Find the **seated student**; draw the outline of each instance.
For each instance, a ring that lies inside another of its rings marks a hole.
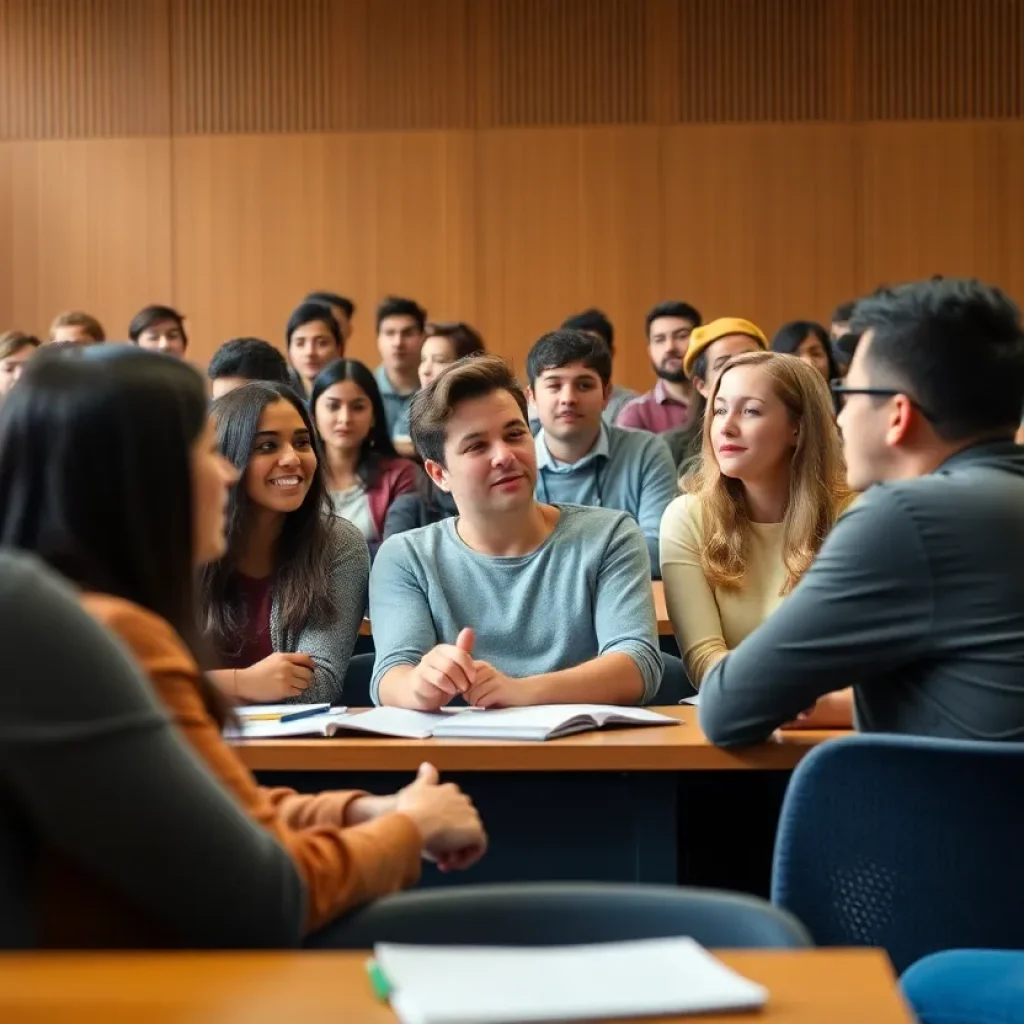
[[[335,514],[357,526],[374,553],[382,538],[386,514],[395,498],[415,491],[418,473],[416,464],[397,455],[389,434],[381,396],[373,374],[359,361],[344,359],[334,361],[319,374],[313,384],[309,403],[325,458],[324,468]]]
[[[533,440],[526,421],[526,399],[507,364],[498,357],[480,356],[464,359],[441,374],[414,399],[411,422],[413,440],[434,483],[454,496],[460,516],[390,538],[380,547],[372,573],[370,609],[377,655],[370,692],[375,702],[433,711],[460,695],[471,704],[483,707],[575,702],[630,704],[652,699],[662,675],[648,562],[643,537],[629,516],[612,510],[537,503],[533,495],[537,470]]]
[[[565,330],[545,335],[534,344],[526,360],[531,394],[543,427],[535,439],[537,468],[536,495],[544,503],[555,502],[597,506],[628,512],[639,524],[647,542],[652,574],[659,576],[658,530],[664,510],[678,492],[676,469],[664,440],[651,434],[607,425],[601,419],[610,391],[611,360],[605,343],[582,332]]]
[[[41,345],[39,339],[16,330],[0,333],[0,399],[7,394],[20,377],[26,363]]]
[[[286,328],[286,347],[289,362],[294,371],[293,385],[301,396],[307,397],[317,375],[331,362],[341,357],[343,350],[343,344],[341,331],[328,306],[318,303],[303,303],[291,313]]]
[[[382,364],[373,371],[384,403],[389,432],[393,436],[401,436],[403,416],[419,386],[418,372],[427,316],[427,312],[412,299],[390,296],[382,300],[377,309],[377,345]]]
[[[581,331],[606,343],[612,363],[614,363],[615,353],[613,324],[600,309],[590,308],[578,314],[573,315],[565,319],[560,326],[560,330],[572,330]],[[603,420],[610,425],[615,424],[618,416],[627,404],[637,397],[637,391],[612,383],[607,405],[603,413]]]
[[[648,312],[645,325],[648,342],[648,355],[658,380],[653,390],[633,399],[624,406],[614,422],[619,426],[662,434],[685,427],[693,420],[695,409],[693,389],[682,367],[692,331],[702,323],[700,313],[687,302],[670,301],[657,304]]]
[[[828,383],[838,378],[839,372],[832,350],[828,333],[821,325],[811,321],[792,321],[783,325],[772,338],[771,351],[797,356],[817,371]]]
[[[346,345],[352,333],[353,327],[352,322],[356,308],[355,304],[351,299],[332,292],[322,291],[308,293],[302,304],[313,303],[328,306],[339,327],[341,335],[341,343],[338,354],[338,358],[344,358]]]
[[[769,349],[767,338],[756,325],[742,318],[720,318],[692,330],[683,365],[684,373],[693,385],[698,408],[706,410],[706,401],[712,390],[718,374],[727,361],[735,355]],[[699,466],[703,442],[703,419],[696,409],[694,419],[685,427],[679,429],[683,432],[667,438],[682,476]]]
[[[81,311],[67,311],[57,316],[50,325],[48,339],[49,343],[58,343],[88,346],[106,341],[105,331],[99,321],[88,313]]]
[[[254,381],[274,382],[291,385],[288,363],[278,349],[264,340],[250,337],[242,337],[229,340],[219,347],[209,363],[207,374],[211,382],[211,394],[215,400],[244,384]]]
[[[14,486],[26,451],[46,462],[50,424],[44,424],[0,470],[0,541],[7,547],[0,555],[0,653],[4,666],[0,696],[0,891],[0,949],[172,946],[191,948],[289,947],[299,942],[306,896],[292,860],[271,834],[247,817],[190,751],[119,644],[80,608],[76,593],[51,570],[11,546],[39,534]]]
[[[661,524],[661,557],[667,609],[691,680],[698,688],[708,671],[772,613],[805,572],[851,496],[845,482],[845,469],[829,391],[818,373],[796,358],[753,352],[730,359],[716,379],[705,423],[702,460],[698,469],[683,480],[687,493],[668,506]]]
[[[437,856],[445,867],[460,866],[481,853],[484,839],[473,804],[453,786],[438,786],[436,771],[426,765],[412,785],[390,798],[355,792],[328,792],[312,795],[260,787],[219,731],[229,712],[199,667],[193,568],[224,554],[226,491],[238,475],[217,449],[201,376],[189,367],[127,349],[93,359],[44,361],[23,380],[24,388],[1,416],[0,535],[6,543],[37,553],[79,587],[84,608],[118,637],[147,674],[154,690],[186,740],[239,806],[289,852],[306,888],[305,929],[319,928],[345,909],[416,882],[421,852]],[[194,820],[144,864],[125,867],[127,875],[146,876],[152,889],[167,888],[163,872],[180,854],[204,845],[194,833],[203,821],[229,845],[238,826],[229,815],[222,824],[212,823],[203,804],[184,804],[184,790],[176,802],[189,807]],[[103,738],[114,754],[134,732],[135,768],[126,766],[125,775],[137,774],[150,761],[142,748],[160,737],[158,715],[140,710],[108,725]],[[84,873],[51,894],[58,908],[70,892],[99,901],[97,884]],[[78,697],[94,688],[99,696],[108,681],[68,666]],[[76,923],[86,933],[112,928],[102,902]],[[205,870],[190,878],[198,893],[218,904]],[[146,800],[129,805],[141,824],[156,817]],[[167,768],[152,764],[147,774],[154,794]],[[70,728],[64,742],[77,752],[82,734]],[[254,869],[242,858],[231,869],[245,876]],[[271,884],[268,892],[250,896],[257,904],[278,894]],[[80,771],[79,757],[68,754],[68,772]],[[227,913],[260,918],[241,904]],[[98,861],[119,852],[108,842]],[[97,488],[97,478],[113,484]]]
[[[1024,337],[1017,308],[1002,292],[975,281],[947,279],[903,285],[859,302],[851,326],[861,335],[845,384],[835,389],[844,405],[839,417],[850,487],[865,492],[829,534],[818,557],[777,611],[706,675],[701,691],[701,721],[710,739],[725,746],[756,742],[809,708],[805,722],[850,720],[850,703],[827,695],[852,686],[859,728],[947,737],[1021,740],[1024,736],[1024,518],[1024,453],[1012,442],[1024,404]]]
[[[482,338],[472,327],[462,322],[427,323],[418,368],[419,387],[424,388],[447,366],[469,355],[483,353],[485,349]],[[395,424],[394,435],[396,442],[408,442],[408,448],[402,454],[414,455],[409,436],[409,405],[405,404]]]
[[[131,342],[143,349],[167,354],[179,359],[183,359],[188,345],[188,339],[184,324],[184,317],[174,309],[166,306],[152,305],[144,308],[133,317],[129,326],[129,337]]]
[[[291,388],[279,384],[249,383],[218,400],[213,407],[219,449],[238,471],[239,481],[230,494],[227,552],[203,571],[201,591],[201,623],[224,669],[210,675],[231,698],[253,702],[341,702],[344,678],[365,609],[369,562],[366,543],[356,526],[331,514],[324,473],[319,463],[314,428],[303,403]]]

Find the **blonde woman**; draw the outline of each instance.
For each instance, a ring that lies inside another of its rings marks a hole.
[[[661,561],[668,613],[692,682],[698,689],[707,671],[770,615],[812,563],[830,529],[851,500],[831,398],[822,375],[795,356],[761,352],[734,356],[722,370],[711,392],[704,423],[701,462],[683,481],[684,494],[669,505],[661,522]]]

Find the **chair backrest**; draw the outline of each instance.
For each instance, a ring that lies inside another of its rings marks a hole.
[[[650,703],[657,705],[667,705],[678,704],[682,699],[694,696],[697,692],[690,681],[684,664],[680,658],[662,650],[661,655],[664,668],[664,673],[656,695]]]
[[[370,697],[370,686],[375,660],[375,653],[356,654],[350,658],[343,685],[343,699],[348,707],[368,707],[372,705]]]
[[[772,891],[773,901],[804,922],[818,945],[885,947],[899,972],[929,952],[956,947],[1024,947],[1024,874],[1017,859],[1024,846],[1024,817],[1018,803],[1024,790],[1024,745],[862,734],[830,741],[811,752],[794,771],[783,806],[776,843]]]
[[[330,944],[336,948],[367,948],[380,941],[436,945],[560,945],[689,935],[707,947],[798,948],[810,945],[806,930],[793,918],[764,901],[743,895],[673,887],[586,883],[529,883],[453,887],[412,892],[384,898],[338,922],[330,929]]]

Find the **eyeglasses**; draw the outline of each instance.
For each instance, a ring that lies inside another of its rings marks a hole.
[[[891,398],[901,394],[930,422],[935,422],[935,417],[918,402],[902,390],[877,387],[847,387],[841,379],[833,379],[830,383],[830,389],[832,393],[839,401],[841,406],[845,405],[845,397],[851,395],[866,395],[881,398]]]

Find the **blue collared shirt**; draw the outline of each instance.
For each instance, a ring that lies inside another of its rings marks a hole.
[[[383,365],[376,367],[373,373],[378,385],[383,403],[389,431],[392,437],[408,435],[408,410],[415,391],[404,394],[397,392],[388,377]]]

